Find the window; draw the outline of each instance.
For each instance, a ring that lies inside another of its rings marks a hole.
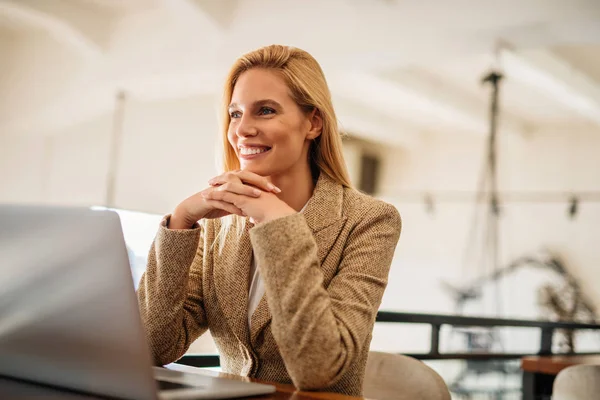
[[[117,209],[111,210],[117,212],[120,218],[125,241],[127,247],[133,280],[136,290],[142,275],[146,268],[148,253],[156,234],[158,230],[159,224],[164,215],[153,214]],[[102,207],[94,207],[98,209],[102,209]]]

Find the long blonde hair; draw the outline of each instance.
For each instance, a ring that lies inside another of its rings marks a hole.
[[[306,51],[293,47],[278,45],[270,45],[247,53],[238,58],[232,67],[225,82],[221,112],[221,129],[223,149],[223,167],[225,172],[239,169],[240,165],[234,149],[229,144],[227,134],[230,121],[230,115],[228,109],[236,82],[242,73],[253,68],[261,68],[274,70],[280,73],[290,90],[293,100],[304,110],[316,109],[320,114],[323,121],[322,133],[312,142],[309,154],[312,172],[324,173],[334,181],[346,187],[352,186],[343,157],[342,142],[330,93],[323,71],[317,61]]]

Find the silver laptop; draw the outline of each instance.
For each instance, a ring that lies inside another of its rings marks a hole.
[[[273,393],[275,386],[226,379],[203,374],[152,367],[149,349],[140,319],[128,257],[118,214],[107,210],[22,206],[0,206],[0,375],[67,388],[78,391],[117,398],[138,399],[216,399],[242,397]]]

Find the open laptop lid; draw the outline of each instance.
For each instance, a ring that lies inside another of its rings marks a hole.
[[[22,206],[0,206],[0,361],[0,375],[35,381],[107,396],[136,399],[156,398],[156,387],[150,366],[151,362],[144,332],[141,324],[125,245],[118,215],[113,211],[83,209]]]

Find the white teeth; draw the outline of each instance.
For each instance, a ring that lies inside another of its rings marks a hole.
[[[261,148],[245,147],[241,147],[240,149],[240,153],[243,155],[252,155],[262,153],[268,150],[268,148]]]

